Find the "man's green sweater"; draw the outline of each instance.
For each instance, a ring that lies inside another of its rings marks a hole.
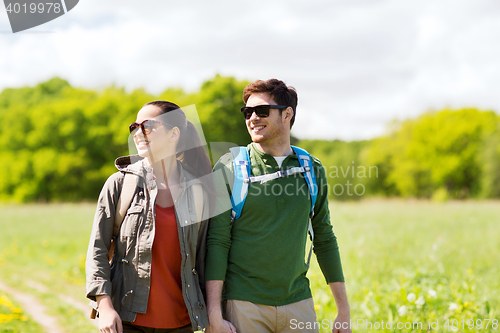
[[[275,179],[262,184],[255,182],[250,184],[246,200],[240,217],[231,225],[230,210],[211,219],[207,239],[206,280],[224,280],[223,299],[242,300],[264,305],[278,306],[297,302],[311,297],[305,259],[306,242],[311,201],[307,184],[302,174],[296,174],[288,177]],[[327,282],[344,281],[337,241],[331,227],[328,203],[328,188],[325,169],[317,158],[312,157],[319,190],[312,221],[314,233],[314,251]],[[253,176],[273,173],[280,170],[274,157],[260,151],[253,143],[248,146]],[[218,186],[230,192],[234,179],[233,166],[231,154],[225,154],[214,167]],[[296,155],[289,155],[283,162],[281,170],[300,166]]]

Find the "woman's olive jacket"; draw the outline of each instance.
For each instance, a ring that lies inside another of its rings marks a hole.
[[[137,313],[146,313],[150,288],[152,249],[155,232],[155,202],[157,191],[155,182],[152,177],[151,168],[145,166],[138,156],[119,157],[114,163],[119,171],[108,178],[99,196],[86,261],[86,294],[95,308],[96,295],[110,295],[114,306],[123,321],[134,322]],[[203,204],[203,216],[208,215],[208,194],[203,190],[203,203],[195,202],[195,191],[202,189],[200,180],[187,171],[184,165],[179,162],[180,182],[177,198],[174,202],[178,228],[178,234],[182,259],[181,269],[182,291],[194,330],[200,330],[208,326],[208,320],[205,301],[204,274],[204,262],[206,250],[206,236],[209,220],[199,217],[199,205]],[[130,205],[125,216],[118,235],[112,263],[108,262],[108,252],[110,247],[117,204],[122,188],[125,173],[131,173],[138,176],[138,183]]]

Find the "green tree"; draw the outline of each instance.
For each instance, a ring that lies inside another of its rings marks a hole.
[[[466,109],[454,110],[446,109],[438,112],[430,112],[422,115],[416,119],[404,121],[395,127],[389,135],[375,140],[367,155],[368,163],[379,166],[381,170],[382,182],[382,187],[386,194],[399,194],[403,196],[430,197],[439,190],[444,191],[451,197],[460,198],[479,195],[482,166],[480,162],[480,153],[485,137],[495,132],[498,120],[498,116],[492,111],[480,111],[476,109]]]
[[[119,156],[134,153],[134,146],[129,137],[128,125],[135,120],[137,111],[147,102],[160,99],[171,101],[181,106],[195,104],[208,142],[233,142],[237,144],[248,144],[249,138],[239,109],[243,104],[241,98],[242,92],[247,83],[230,77],[217,76],[202,85],[199,91],[189,94],[178,88],[169,88],[158,96],[150,95],[141,88],[128,93],[124,88],[112,86],[100,91],[87,90],[73,87],[64,79],[54,78],[33,87],[9,88],[0,92],[0,117],[8,126],[0,126],[0,164],[3,174],[0,180],[0,200],[21,202],[32,201],[74,201],[84,199],[95,199],[107,177],[117,170],[112,163]]]
[[[499,121],[495,132],[485,137],[483,146],[480,157],[482,170],[481,181],[481,197],[488,198],[500,198],[500,121]]]
[[[218,75],[214,78],[203,83],[199,91],[196,95],[195,101],[202,125],[205,130],[205,135],[207,143],[214,142],[230,142],[239,145],[247,145],[250,141],[250,137],[246,128],[245,121],[241,114],[240,110],[244,105],[242,98],[242,94],[243,90],[249,82],[243,81],[238,81],[232,77],[223,77]]]
[[[347,142],[339,140],[330,141],[322,140],[300,140],[296,145],[305,149],[320,160],[325,168],[329,187],[329,198],[335,200],[358,200],[369,194],[366,187],[366,184],[370,178],[379,176],[376,168],[371,168],[365,164],[362,158],[362,151],[368,145],[369,141],[359,141]]]
[[[23,202],[37,200],[41,201],[95,199],[105,179],[116,170],[113,166],[113,161],[117,156],[128,154],[127,138],[128,134],[128,124],[135,119],[135,114],[144,102],[152,98],[141,89],[128,94],[122,89],[111,87],[100,93],[71,87],[66,81],[55,78],[31,88],[7,89],[0,94],[1,115],[3,120],[12,125],[0,127],[0,158],[4,172],[0,184],[0,199]]]

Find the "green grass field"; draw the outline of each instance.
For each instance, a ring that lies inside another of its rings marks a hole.
[[[428,332],[429,320],[437,332],[500,332],[500,277],[498,265],[500,261],[500,201],[476,202],[471,201],[439,203],[423,201],[381,201],[331,203],[332,221],[340,246],[353,323],[360,323],[355,332]],[[67,332],[98,332],[86,319],[84,313],[61,299],[61,295],[69,296],[82,303],[87,303],[84,294],[84,261],[95,208],[94,204],[37,205],[0,206],[2,214],[0,238],[0,280],[14,289],[36,296]],[[7,293],[0,292],[0,332],[39,332],[42,330]],[[319,321],[324,328],[335,319],[336,311],[332,296],[314,259],[309,273]],[[387,330],[388,322],[392,322],[392,328]],[[395,326],[400,322],[401,330]]]

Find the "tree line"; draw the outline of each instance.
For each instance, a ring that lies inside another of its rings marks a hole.
[[[158,99],[172,101],[181,106],[196,105],[206,142],[226,142],[245,146],[250,140],[244,122],[238,110],[244,105],[241,98],[243,89],[248,82],[218,75],[203,83],[196,92],[187,92],[180,88],[170,88],[155,96],[141,89],[128,92],[123,88],[114,86],[98,91],[74,87],[61,78],[54,78],[33,87],[7,88],[0,93],[0,164],[3,172],[0,178],[0,201],[9,202],[95,200],[106,178],[116,170],[112,162],[116,157],[128,154],[128,125],[135,120],[136,112],[147,102]],[[325,166],[328,178],[330,198],[340,200],[357,199],[367,196],[395,196],[432,198],[440,200],[451,198],[487,198],[500,197],[500,118],[495,112],[469,109],[431,111],[416,118],[390,124],[385,135],[371,140],[346,142],[338,140],[293,140],[294,144],[301,146],[320,159]]]
[[[362,189],[367,196],[428,198],[440,201],[451,199],[480,198],[500,198],[500,116],[492,111],[465,108],[456,110],[446,109],[426,112],[417,118],[392,122],[388,127],[385,135],[368,141],[349,142],[308,140],[300,143],[307,149],[321,159],[329,175],[330,195],[331,199],[359,199]],[[345,191],[341,194],[341,183],[346,191],[347,182],[351,184],[353,189],[359,183],[359,189],[357,193],[351,190],[350,194]]]

